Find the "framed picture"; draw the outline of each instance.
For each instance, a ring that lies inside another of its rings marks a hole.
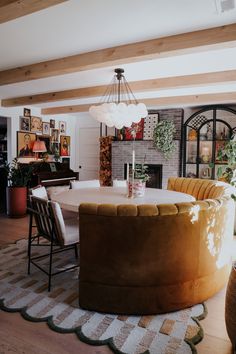
[[[60,136],[60,156],[70,156],[70,136]]]
[[[50,128],[55,128],[55,120],[54,119],[50,119]]]
[[[60,144],[58,142],[54,142],[52,143],[51,144],[51,150],[52,154],[57,155],[59,156],[60,154]]]
[[[125,128],[125,140],[142,140],[143,138],[144,120],[143,118],[142,118],[139,123],[133,123],[131,127],[129,128]]]
[[[153,133],[154,129],[159,121],[159,116],[158,112],[153,111],[151,112],[150,112],[144,120],[144,127],[143,140],[153,140]]]
[[[17,131],[17,157],[34,157],[33,149],[33,145],[36,140],[36,133],[24,132]]]
[[[30,131],[30,117],[23,117],[21,116],[19,117],[20,121],[20,130],[23,131]]]
[[[45,135],[50,135],[50,123],[46,122],[42,122],[42,134]]]
[[[24,117],[30,117],[31,115],[31,110],[27,108],[24,108],[23,113]]]
[[[59,121],[59,128],[60,134],[66,134],[66,122],[64,121]]]
[[[57,172],[56,165],[56,164],[52,162],[52,163],[49,164],[51,172]]]
[[[216,141],[215,150],[215,162],[219,163],[223,163],[222,164],[229,162],[227,160],[227,156],[222,154],[222,150],[223,150],[226,143],[226,141]]]
[[[59,130],[57,129],[51,129],[51,141],[52,143],[60,141],[59,140]]]
[[[31,131],[34,132],[38,132],[42,133],[42,119],[41,117],[31,116]]]

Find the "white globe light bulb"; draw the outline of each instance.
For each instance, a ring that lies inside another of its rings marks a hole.
[[[143,103],[138,103],[137,107],[139,112],[140,112],[141,117],[144,118],[148,115],[148,112],[145,104]]]

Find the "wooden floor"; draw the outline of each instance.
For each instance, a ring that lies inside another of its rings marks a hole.
[[[112,353],[110,349],[106,346],[94,347],[81,342],[74,334],[58,334],[49,329],[45,323],[34,323],[26,321],[18,314],[13,314],[0,311],[0,354],[11,354],[15,353],[26,354],[71,354],[75,353],[86,354],[103,354]],[[206,302],[208,310],[208,315],[205,320],[200,322],[204,330],[205,336],[202,342],[197,345],[198,354],[232,354],[232,348],[225,329],[224,313],[225,289]],[[6,244],[17,240],[27,235],[28,218],[18,219],[11,219],[0,215],[0,245]]]

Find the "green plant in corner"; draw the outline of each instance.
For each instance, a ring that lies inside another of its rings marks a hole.
[[[227,161],[227,165],[225,168],[221,167],[218,168],[217,175],[218,179],[223,180],[229,183],[233,186],[236,187],[236,135],[234,135],[231,140],[230,140],[226,143],[222,149],[220,149],[218,154],[217,159],[221,161]],[[236,200],[236,196],[232,194],[232,198]]]
[[[155,147],[163,152],[165,159],[169,159],[176,148],[176,145],[174,141],[174,134],[176,131],[174,123],[171,121],[166,121],[166,120],[158,123],[154,129],[153,135],[153,139],[154,145]]]
[[[32,168],[28,166],[27,167],[19,165],[17,158],[14,158],[11,163],[6,164],[5,169],[7,173],[7,177],[8,181],[10,187],[23,187],[27,186],[28,182],[30,181],[32,170]]]

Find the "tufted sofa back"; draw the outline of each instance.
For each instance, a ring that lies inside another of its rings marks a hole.
[[[230,196],[233,192],[233,187],[228,184],[220,181],[190,178],[180,177],[170,177],[168,180],[168,184],[167,189],[173,191],[186,193],[191,195],[196,198],[196,200],[212,199],[217,198],[224,196]]]
[[[81,307],[102,312],[132,314],[149,314],[166,312],[188,307],[194,304],[202,302],[217,292],[227,282],[230,266],[230,245],[233,235],[233,225],[234,203],[232,199],[227,197],[222,198],[185,203],[154,205],[145,205],[81,204],[79,208],[80,242],[80,262],[79,299]]]

